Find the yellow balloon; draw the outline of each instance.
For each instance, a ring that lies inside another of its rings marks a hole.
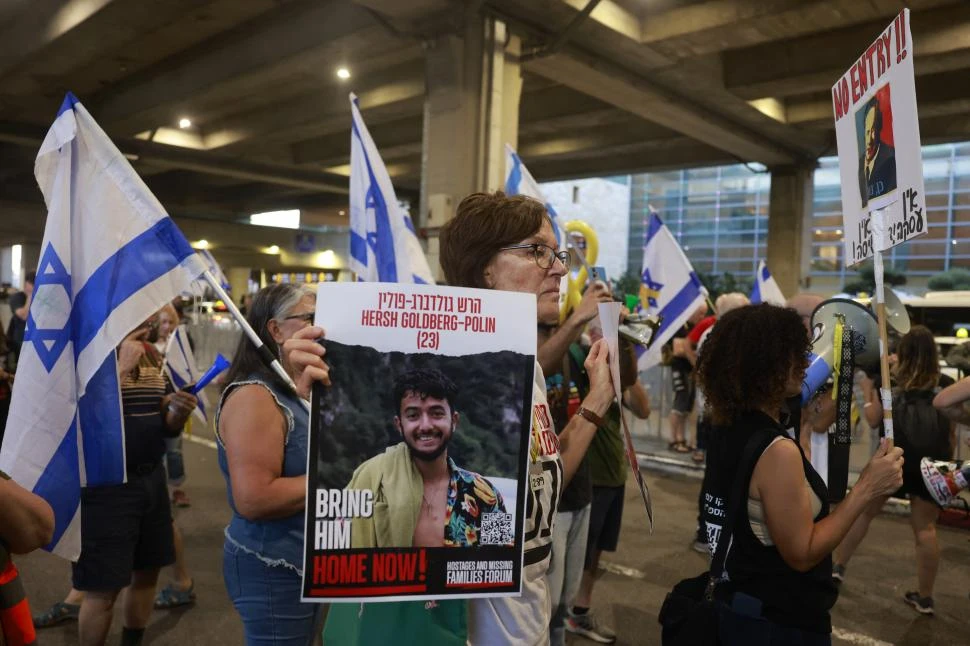
[[[574,277],[571,271],[566,275],[567,287],[565,301],[561,306],[561,320],[565,320],[568,314],[576,308],[581,301],[583,289],[589,277],[586,267],[582,266]],[[591,267],[595,264],[598,254],[598,237],[590,225],[583,221],[573,220],[565,224],[566,235],[577,233],[583,235],[586,241],[586,249],[585,253],[586,263]]]

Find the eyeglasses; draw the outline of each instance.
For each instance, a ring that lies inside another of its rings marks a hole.
[[[537,266],[543,269],[550,269],[555,259],[558,259],[564,267],[568,268],[570,255],[568,251],[558,251],[544,244],[538,243],[527,243],[523,244],[512,245],[500,248],[500,251],[522,249],[531,249],[534,254],[534,258]]]
[[[298,319],[303,321],[307,323],[312,323],[314,319],[315,313],[313,312],[307,312],[305,313],[292,315],[284,317],[283,321],[284,320],[294,320]]]

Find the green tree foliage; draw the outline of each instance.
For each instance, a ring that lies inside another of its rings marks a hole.
[[[938,291],[970,290],[970,271],[963,269],[951,269],[951,270],[937,274],[929,278],[928,285],[931,290]]]
[[[439,369],[458,385],[459,391],[454,407],[461,416],[447,453],[461,467],[487,476],[517,478],[520,450],[525,452],[531,421],[531,401],[534,361],[532,357],[511,352],[499,352],[460,356],[448,356],[423,353],[381,352],[369,347],[351,346],[329,341],[326,345],[333,386],[315,391],[321,398],[320,415],[313,430],[317,444],[319,487],[345,487],[357,466],[402,440],[393,423],[397,403],[392,401],[395,376],[407,370],[426,367]]]
[[[843,287],[843,292],[850,294],[856,294],[863,292],[869,294],[873,294],[875,290],[875,282],[874,267],[872,261],[866,261],[860,265],[854,278],[848,280]],[[884,269],[884,283],[889,286],[898,286],[906,284],[907,279],[905,273],[897,270],[890,265],[886,265]]]

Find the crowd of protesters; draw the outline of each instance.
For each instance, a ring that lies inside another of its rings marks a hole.
[[[921,482],[919,458],[949,459],[955,449],[952,420],[966,419],[967,379],[953,385],[940,375],[935,343],[929,331],[917,325],[899,341],[894,373],[894,412],[906,399],[922,398],[939,411],[930,428],[913,428],[915,416],[896,423],[897,446],[883,439],[849,494],[835,505],[810,457],[815,435],[824,436],[831,422],[817,397],[803,408],[799,399],[811,344],[806,324],[819,298],[796,298],[786,307],[749,304],[741,293],[719,298],[714,312],[700,307],[670,345],[674,395],[670,448],[706,464],[695,547],[722,556],[713,593],[717,605],[719,637],[724,644],[831,644],[831,613],[851,555],[889,495],[909,495],[916,550],[917,589],[904,595],[906,602],[925,615],[933,612],[932,584],[940,561],[934,527],[940,510]],[[568,270],[568,254],[560,251],[545,207],[533,199],[496,192],[469,194],[440,233],[441,265],[449,285],[522,292],[536,295],[538,339],[532,406],[550,410],[557,441],[543,444],[536,458],[558,474],[528,489],[536,508],[556,511],[527,519],[527,534],[521,596],[469,600],[444,643],[560,645],[568,631],[600,643],[613,643],[617,634],[591,610],[601,553],[617,550],[628,469],[621,426],[629,419],[651,416],[649,397],[639,378],[634,346],[619,342],[621,401],[615,401],[607,348],[596,306],[614,299],[606,284],[592,282],[579,305],[560,322],[559,285]],[[309,419],[304,403],[314,383],[331,384],[323,330],[314,326],[315,292],[285,283],[263,288],[247,306],[247,320],[295,384],[295,388],[272,372],[247,337],[240,340],[215,418],[218,458],[231,514],[222,552],[224,583],[249,644],[311,644],[347,618],[300,600]],[[72,589],[67,598],[33,620],[39,628],[77,618],[81,644],[104,644],[120,594],[124,611],[122,644],[141,644],[152,609],[191,604],[196,595],[171,507],[188,505],[179,437],[198,400],[173,386],[162,367],[167,338],[180,322],[174,307],[166,306],[129,335],[117,350],[124,416],[128,471],[125,485],[85,488],[82,495],[82,553],[72,572]],[[51,540],[52,511],[44,501],[9,481],[0,480],[0,565]],[[440,630],[448,605],[379,604],[338,641],[363,645],[392,643],[403,631]],[[0,389],[15,371],[20,313],[30,303],[28,286],[5,337],[6,362],[0,369]],[[686,421],[695,403],[695,383],[701,392],[701,427],[696,446],[687,442]],[[875,425],[882,416],[877,397],[868,396],[865,414]],[[174,564],[173,580],[157,592],[159,570]]]

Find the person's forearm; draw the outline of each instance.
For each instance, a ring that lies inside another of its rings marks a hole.
[[[598,429],[596,425],[580,415],[574,415],[565,428],[559,433],[560,455],[563,463],[564,479],[564,487],[568,484],[578,469]],[[590,394],[581,405],[600,417],[604,416],[612,401],[604,397],[599,397],[595,394]]]
[[[0,536],[12,553],[24,554],[44,546],[52,540],[54,525],[54,515],[51,507],[46,501],[12,481],[0,479]]]
[[[959,381],[941,390],[934,398],[933,403],[934,407],[941,409],[956,406],[970,399],[970,377],[965,377]]]
[[[648,392],[637,379],[634,384],[624,391],[624,401],[629,409],[640,419],[646,419],[650,416],[651,412]]]
[[[537,359],[545,374],[554,374],[560,372],[563,359],[570,345],[578,339],[583,326],[575,324],[575,317],[570,317],[559,326],[546,341],[539,346],[537,353]]]
[[[934,398],[933,403],[934,407],[950,420],[959,423],[970,424],[970,412],[967,408],[967,404],[970,399],[970,377],[966,377],[940,391]]]
[[[636,354],[632,343],[621,338],[618,343],[620,383],[622,391],[634,385],[639,377]]]
[[[239,486],[233,485],[233,497],[236,508],[240,515],[250,521],[263,521],[289,517],[303,512],[306,502],[306,475],[287,477],[278,477],[266,483]]]
[[[846,536],[856,519],[861,516],[872,499],[863,485],[856,485],[833,512],[820,521],[813,524],[811,533],[801,550],[793,555],[783,556],[788,565],[801,572],[806,572],[814,567],[833,552]]]

